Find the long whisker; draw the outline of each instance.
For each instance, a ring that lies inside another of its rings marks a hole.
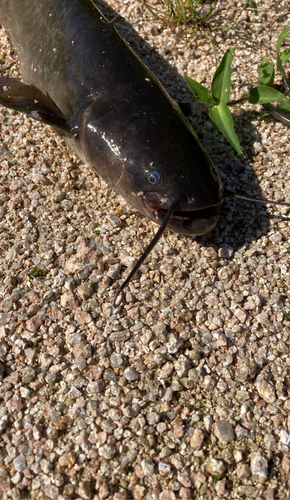
[[[264,204],[270,204],[274,205],[283,206],[290,208],[290,203],[285,202],[281,202],[272,200],[268,200],[250,197],[244,195],[236,194],[238,193],[233,193],[225,189],[225,196],[228,197],[233,197],[244,200],[248,201],[261,203]]]
[[[140,258],[124,282],[118,290],[113,300],[112,305],[114,307],[118,307],[122,303],[124,296],[124,290],[129,283],[130,282],[149,254],[155,246],[163,234],[174,212],[174,211],[180,200],[176,200],[170,205],[168,209],[165,217],[160,227],[152,240],[144,251]]]
[[[275,118],[277,119],[289,127],[290,127],[290,119],[289,114],[283,114],[282,110],[280,113],[275,107],[274,107],[268,104],[264,104],[263,106],[266,110],[269,113]]]

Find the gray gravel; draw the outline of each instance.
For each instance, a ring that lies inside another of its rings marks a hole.
[[[118,287],[157,229],[116,194],[88,166],[82,165],[51,129],[1,107],[0,176],[0,338],[1,342],[0,473],[0,498],[125,500],[251,498],[268,500],[289,498],[290,456],[289,328],[290,324],[289,263],[289,210],[277,207],[267,208],[226,198],[218,227],[209,235],[196,240],[167,232],[126,292],[126,304],[112,311],[110,304]],[[217,165],[224,185],[252,195],[290,201],[290,129],[268,117],[262,119],[260,108],[247,105],[235,107],[235,124],[245,155],[240,159],[210,123],[206,109],[192,99],[181,76],[185,73],[209,86],[214,70],[213,47],[200,31],[185,45],[182,29],[166,25],[132,0],[110,2],[127,21],[117,27],[155,72],[175,99],[192,103],[192,124]],[[237,24],[239,31],[211,30],[218,60],[230,45],[234,48],[232,99],[240,97],[249,83],[255,83],[258,65],[263,55],[274,60],[277,37],[290,20],[288,2],[257,1],[258,12],[244,11]],[[211,22],[229,27],[244,3],[230,0]],[[7,66],[15,60],[3,29],[1,33],[1,66]],[[18,76],[18,65],[11,66],[9,76]]]

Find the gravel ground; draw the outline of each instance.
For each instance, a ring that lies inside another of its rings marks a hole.
[[[265,208],[256,204],[226,199],[216,231],[196,240],[167,232],[126,292],[126,304],[112,311],[109,303],[131,267],[156,231],[156,227],[106,186],[90,167],[82,165],[50,128],[31,121],[24,116],[1,108],[0,269],[1,408],[0,413],[0,498],[150,500],[248,498],[271,500],[289,498],[290,456],[290,371],[289,210],[278,207]],[[201,31],[185,45],[182,30],[166,25],[132,0],[109,2],[127,21],[117,27],[153,70],[176,100],[192,103],[192,124],[219,168],[223,184],[239,192],[290,202],[289,128],[269,117],[263,119],[258,106],[241,105],[234,108],[236,129],[246,156],[239,158],[209,122],[207,110],[192,99],[181,76],[185,73],[209,86],[214,70],[214,50]],[[244,11],[237,25],[238,31],[218,30],[210,32],[218,60],[230,45],[234,48],[232,99],[241,96],[248,83],[255,83],[258,65],[263,55],[274,60],[277,37],[290,20],[288,2],[257,1],[258,12]],[[231,0],[210,22],[229,27],[244,3]],[[1,29],[1,66],[8,66],[15,58]],[[12,65],[9,75],[18,76],[18,65]]]

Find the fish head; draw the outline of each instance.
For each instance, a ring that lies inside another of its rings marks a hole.
[[[219,178],[215,178],[212,174],[205,185],[195,175],[193,176],[187,171],[179,168],[169,173],[167,168],[156,166],[156,170],[151,168],[143,170],[144,174],[142,185],[142,189],[138,193],[142,207],[141,211],[147,215],[152,220],[161,225],[166,215],[168,209],[172,204],[177,202],[174,212],[167,227],[177,233],[195,236],[204,234],[212,230],[216,225],[219,219],[220,206],[222,199]]]
[[[87,113],[84,126],[85,136],[81,143],[86,144],[89,161],[109,184],[142,213],[161,226],[168,209],[174,203],[175,209],[167,227],[175,232],[194,236],[204,234],[212,230],[218,222],[222,193],[221,181],[215,166],[184,117],[179,115],[177,111],[166,104],[166,112],[151,110],[147,103],[144,111],[137,109],[130,110],[129,106],[123,102],[113,101],[106,103],[98,99],[93,104]]]
[[[163,120],[157,127],[151,126],[150,131],[147,135],[147,140],[144,148],[140,140],[138,150],[131,154],[132,167],[128,169],[127,192],[131,191],[131,198],[135,194],[133,205],[139,204],[138,209],[152,220],[161,225],[170,206],[177,202],[174,212],[167,227],[177,233],[195,236],[204,234],[212,230],[219,220],[220,206],[223,200],[221,181],[216,167],[190,126],[174,112],[169,121]],[[139,202],[136,201],[136,193],[139,198]]]

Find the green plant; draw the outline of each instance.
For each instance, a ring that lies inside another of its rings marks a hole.
[[[207,12],[204,12],[205,0],[161,0],[159,9],[145,1],[147,0],[140,0],[141,2],[154,16],[172,19],[177,26],[185,26],[186,31],[189,24],[193,24],[196,31],[198,25],[207,22],[211,17],[218,0],[214,0],[209,6]]]
[[[29,271],[28,276],[30,279],[45,275],[45,271],[44,270],[39,268],[36,266]]]
[[[208,23],[212,18],[215,10],[218,5],[218,0],[214,0],[207,2],[207,0],[159,0],[157,8],[156,4],[152,5],[146,0],[137,0],[150,11],[153,16],[166,22],[172,22],[179,27],[184,27],[185,35],[185,39],[192,38],[200,28],[204,35],[213,46],[213,43],[209,35],[205,33],[205,30],[210,31],[223,29],[235,30],[235,27],[243,12],[247,8],[255,10],[252,4],[252,0],[246,0],[243,6],[239,9],[228,9],[228,13],[238,10],[238,14],[235,19],[230,22],[228,26],[213,26]],[[187,36],[190,31],[190,37]]]
[[[166,3],[171,16],[176,22],[178,26],[182,24],[186,25],[191,22],[197,23],[205,23],[211,17],[218,0],[214,0],[209,6],[207,13],[201,13],[198,9],[201,4],[205,4],[205,0],[165,0],[165,4]]]
[[[209,115],[212,122],[226,138],[238,154],[242,154],[238,138],[234,131],[233,121],[229,106],[235,104],[246,101],[252,104],[258,104],[281,103],[274,110],[276,114],[281,113],[290,117],[290,100],[283,94],[276,89],[272,87],[275,77],[275,73],[274,64],[267,59],[263,58],[258,70],[258,77],[259,85],[249,88],[248,94],[235,101],[229,102],[231,79],[232,48],[226,51],[221,62],[217,68],[212,81],[210,94],[208,89],[196,81],[185,75],[185,79],[190,89],[199,102],[209,105]],[[286,73],[282,65],[290,58],[290,47],[280,52],[281,44],[290,33],[290,26],[283,30],[278,39],[276,49],[276,63],[277,69],[289,85]]]

